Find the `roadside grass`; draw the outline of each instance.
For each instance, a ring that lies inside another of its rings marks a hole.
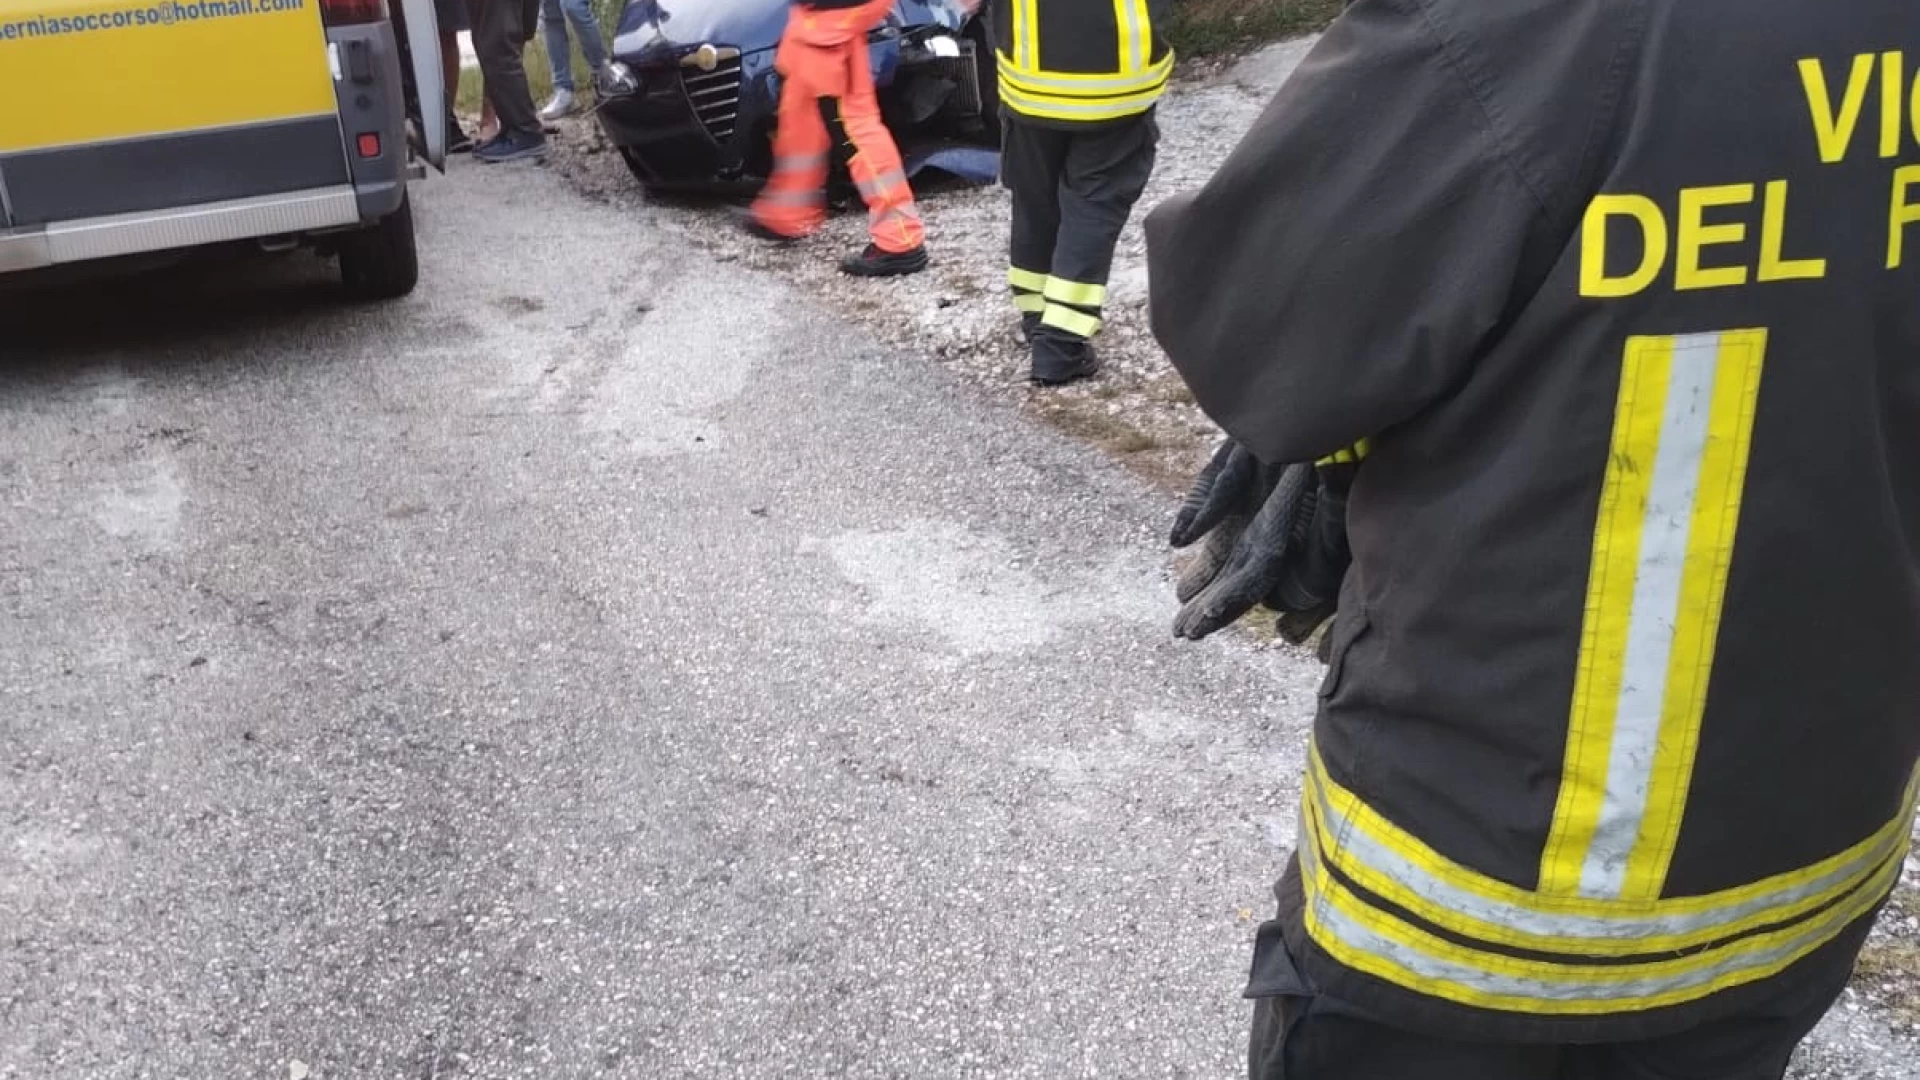
[[[552,91],[553,77],[543,43],[537,39],[528,46],[525,55],[525,68],[530,90],[536,106],[543,104]],[[476,116],[480,112],[482,97],[482,76],[477,66],[462,69],[456,104],[458,111],[464,116]],[[576,91],[588,90],[592,87],[591,73],[576,47],[571,50]]]
[[[1301,35],[1323,29],[1343,8],[1342,0],[1177,0],[1165,31],[1170,44],[1180,56],[1190,59]]]
[[[1097,401],[1082,402],[1068,399],[1049,412],[1049,417],[1060,429],[1116,454],[1125,455],[1137,454],[1158,448],[1161,444],[1158,439],[1118,416],[1106,411]]]

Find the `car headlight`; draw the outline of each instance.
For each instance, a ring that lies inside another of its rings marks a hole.
[[[640,93],[644,85],[642,79],[625,63],[614,61],[604,67],[599,76],[599,90],[609,96],[626,96]]]

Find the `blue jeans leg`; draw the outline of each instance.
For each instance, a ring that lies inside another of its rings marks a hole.
[[[567,19],[572,25],[582,54],[586,60],[590,69],[597,71],[609,61],[608,52],[590,0],[555,0],[564,9]]]
[[[557,90],[573,91],[575,87],[572,74],[571,53],[567,29],[567,18],[562,9],[562,0],[541,0],[539,21],[552,76],[552,85]]]

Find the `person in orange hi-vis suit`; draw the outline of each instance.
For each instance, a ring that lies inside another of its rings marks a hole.
[[[927,266],[924,231],[897,147],[882,120],[870,65],[866,34],[886,18],[895,0],[795,0],[774,63],[783,80],[778,110],[772,174],[753,206],[749,227],[757,236],[778,242],[796,240],[816,230],[825,219],[824,194],[832,142],[818,102],[823,98],[837,98],[842,122],[855,150],[850,166],[851,174],[869,209],[870,244],[863,252],[843,260],[841,270],[857,276],[882,277],[916,273]]]

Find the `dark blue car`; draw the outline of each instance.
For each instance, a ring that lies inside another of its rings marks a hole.
[[[620,17],[613,46],[614,62],[596,113],[605,132],[642,183],[655,190],[751,188],[766,176],[780,82],[772,62],[789,10],[788,0],[629,0]],[[968,17],[955,0],[898,0],[886,23],[870,35],[873,68],[885,119],[910,160],[931,146],[996,145],[998,136],[994,62],[984,15]]]

